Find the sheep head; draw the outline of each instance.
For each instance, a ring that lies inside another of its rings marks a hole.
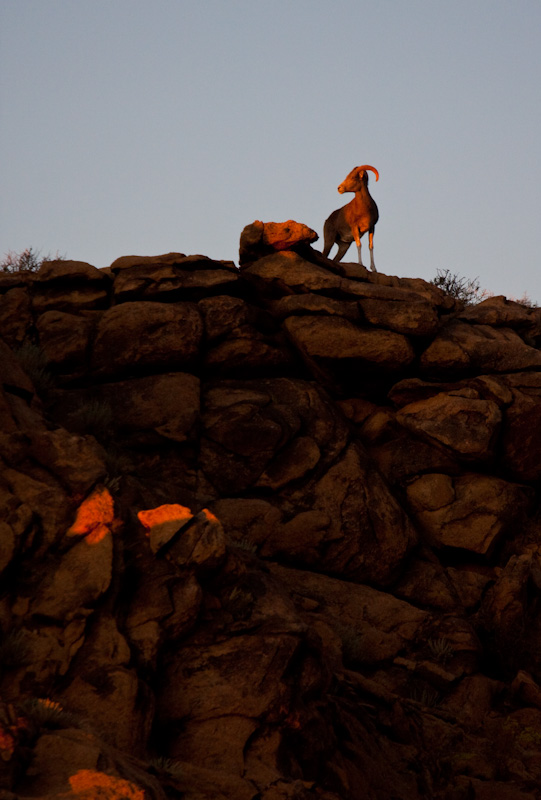
[[[377,182],[379,179],[379,174],[376,168],[369,165],[362,165],[354,168],[345,179],[338,187],[339,193],[351,192],[355,192],[360,190],[363,184],[366,186],[368,182],[367,170],[374,172]]]

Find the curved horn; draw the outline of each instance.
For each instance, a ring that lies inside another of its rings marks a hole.
[[[357,169],[368,170],[369,170],[373,172],[377,182],[379,179],[379,174],[377,170],[373,167],[369,165],[364,165],[360,167]]]

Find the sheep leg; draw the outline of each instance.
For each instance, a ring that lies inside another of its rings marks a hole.
[[[363,266],[362,262],[361,247],[361,236],[360,231],[356,230],[352,233],[354,233],[354,237],[358,252],[358,262],[360,266]]]
[[[337,243],[338,249],[334,257],[333,256],[333,261],[339,262],[350,247],[351,242],[338,241]]]
[[[370,267],[371,271],[377,272],[374,261],[373,249],[373,235],[374,237],[373,231],[369,232],[369,240],[370,262]]]

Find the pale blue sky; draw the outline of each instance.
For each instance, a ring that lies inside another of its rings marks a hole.
[[[375,236],[376,266],[383,273],[432,279],[439,267],[473,278],[491,292],[541,301],[540,252],[541,222],[541,0],[142,0],[0,0],[1,152],[0,254],[29,247],[104,266],[126,254],[197,253],[237,262],[239,233],[252,220],[304,222],[321,234],[328,214],[352,197],[338,195],[336,187],[354,166],[368,162],[380,171],[380,181],[369,183],[381,213]],[[357,260],[354,246],[345,259]]]

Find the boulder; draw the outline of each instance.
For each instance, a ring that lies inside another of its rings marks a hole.
[[[527,329],[533,325],[533,309],[508,299],[502,295],[488,298],[479,303],[469,306],[460,313],[457,318],[475,324],[523,329]]]
[[[159,303],[128,302],[121,305],[114,306],[104,313],[99,322],[93,349],[91,363],[95,373],[108,375],[135,371],[147,368],[178,369],[195,363],[198,357],[203,330],[201,317],[194,305],[185,303],[167,305]]]
[[[415,530],[368,457],[358,445],[354,444],[347,448],[342,457],[319,478],[313,479],[305,489],[305,496],[311,498],[311,508],[330,520],[319,559],[307,561],[310,565],[334,574],[353,580],[385,585],[395,578],[411,549],[418,539]]]
[[[109,276],[86,262],[63,260],[57,260],[43,263],[38,271],[33,285],[32,304],[34,311],[40,314],[50,309],[65,310],[63,311],[103,308],[107,305],[109,289],[111,284]]]
[[[521,481],[536,481],[541,477],[541,373],[524,373],[516,375],[506,376],[506,381],[512,391],[512,401],[505,413],[502,439],[503,443],[503,464]]]
[[[239,264],[242,266],[274,251],[290,250],[300,245],[310,244],[318,239],[317,233],[305,225],[292,220],[282,223],[266,223],[256,220],[251,225],[247,225],[242,231],[240,239]]]
[[[60,428],[53,431],[47,430],[36,432],[32,439],[30,450],[31,455],[46,468],[76,495],[85,495],[100,479],[104,479],[107,470],[105,460],[105,452],[92,436],[87,437],[75,435]]]
[[[458,374],[500,373],[541,367],[541,352],[525,344],[518,334],[508,327],[494,328],[487,325],[472,325],[455,318],[441,329],[434,340],[423,353],[420,359],[421,374],[439,377],[444,374],[452,378]]]
[[[152,433],[155,440],[164,439],[179,443],[194,441],[200,414],[200,379],[190,373],[180,372],[166,372],[159,375],[101,385],[93,393],[98,402],[105,402],[110,409],[114,426],[118,432],[131,441],[143,443],[148,442]]]
[[[502,536],[513,519],[524,511],[527,499],[524,488],[492,476],[468,474],[454,478],[448,475],[431,473],[424,475],[411,483],[407,490],[408,503],[412,513],[427,536],[430,543],[437,547],[445,546],[459,548],[485,556]]]
[[[163,256],[145,261],[134,257],[132,264],[129,257],[117,260],[111,268],[115,274],[114,293],[117,302],[141,300],[162,300],[181,299],[186,296],[204,295],[208,292],[221,293],[234,289],[239,276],[232,262],[216,262],[202,256],[181,257],[171,262],[171,254],[162,261]]]
[[[462,389],[455,392],[440,393],[430,398],[409,404],[401,408],[397,415],[397,421],[410,430],[447,447],[457,456],[473,460],[488,460],[493,454],[501,424],[502,417],[499,407],[493,401],[481,400],[475,390]]]
[[[50,478],[46,484],[43,480],[38,480],[19,470],[9,468],[3,470],[2,477],[10,492],[23,507],[23,517],[32,523],[28,525],[28,532],[32,531],[34,543],[39,542],[38,554],[42,554],[63,536],[68,526],[73,513],[73,503],[59,483]]]
[[[94,328],[100,315],[99,312],[89,315],[82,315],[56,310],[49,310],[39,316],[36,323],[40,346],[48,363],[61,372],[79,371],[87,367],[90,343]]]
[[[381,297],[366,297],[358,301],[360,310],[365,323],[389,329],[400,334],[416,336],[433,336],[437,331],[439,324],[438,314],[435,306],[420,295],[402,290],[395,290],[393,298],[388,294]]]
[[[349,655],[353,655],[357,665],[372,667],[395,656],[406,647],[429,620],[429,613],[372,587],[343,581],[305,570],[300,571],[282,566],[271,565],[272,574],[279,578],[294,597],[313,600],[311,613],[326,621],[337,633],[342,641],[342,649],[350,650]],[[355,654],[350,653],[354,646]]]
[[[300,354],[309,358],[351,365],[360,369],[364,366],[390,371],[403,369],[411,363],[416,355],[409,341],[405,336],[386,329],[362,327],[349,320],[333,316],[288,317],[284,322],[284,327],[292,343],[298,350]]]
[[[287,675],[298,652],[298,637],[282,633],[263,632],[254,635],[244,634],[208,642],[202,650],[195,642],[186,642],[182,650],[182,658],[170,660],[158,691],[158,724],[170,726],[172,732],[168,739],[168,755],[172,758],[183,758],[199,766],[227,771],[240,776],[243,770],[243,752],[249,740],[260,726],[275,719],[277,714],[287,712],[290,695]],[[172,723],[183,720],[182,728]]]
[[[4,294],[0,296],[0,329],[2,333],[2,337],[6,344],[15,348],[20,346],[23,342],[33,322],[31,311],[31,305],[29,292],[26,287],[16,287],[9,290]]]
[[[347,428],[342,418],[336,413],[324,392],[308,382],[291,378],[279,378],[253,381],[218,381],[204,394],[203,437],[201,442],[200,461],[201,469],[222,495],[236,494],[257,483],[258,479],[276,481],[283,486],[308,472],[318,464],[322,466],[331,462],[345,445],[347,438]],[[284,464],[282,454],[284,447],[291,447],[297,464],[290,467]],[[299,444],[294,443],[303,428],[303,441]]]
[[[92,727],[101,738],[115,747],[138,756],[145,752],[152,719],[152,703],[150,697],[138,680],[136,672],[121,666],[115,668],[105,664],[90,670],[83,670],[82,675],[76,675],[70,684],[62,693],[62,700],[74,712],[80,714],[90,722]]]

